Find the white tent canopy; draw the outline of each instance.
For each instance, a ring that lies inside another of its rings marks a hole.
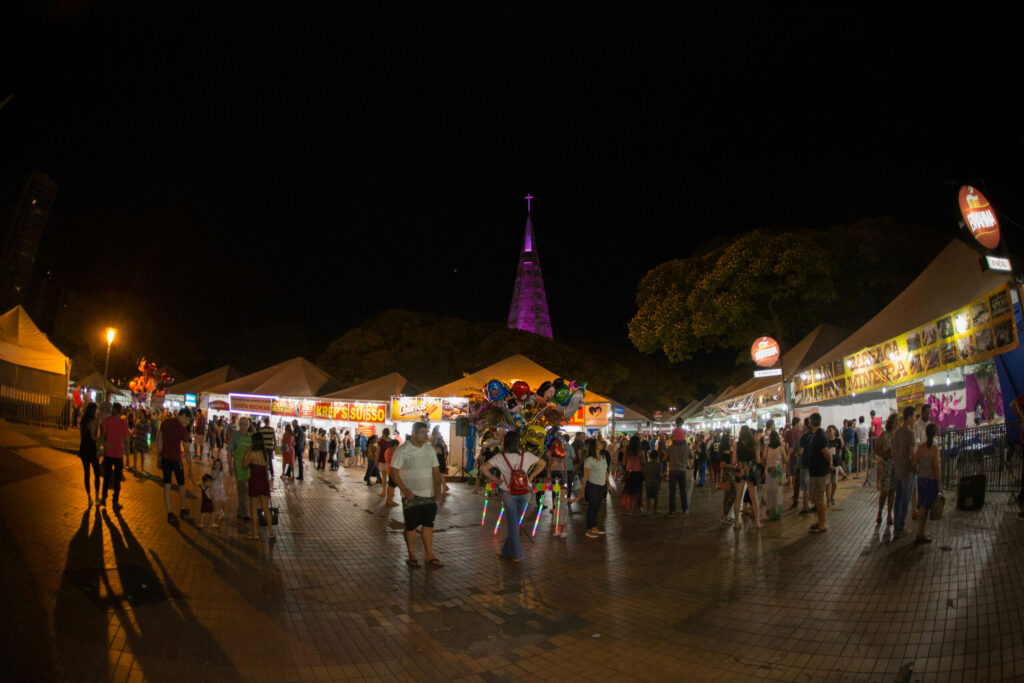
[[[302,357],[297,357],[265,369],[204,390],[203,393],[218,394],[238,393],[271,396],[304,397],[315,397],[338,389],[338,383],[325,371]]]
[[[66,376],[69,369],[69,359],[57,349],[39,329],[20,305],[0,316],[0,359],[10,364],[59,375]]]
[[[211,388],[238,378],[240,374],[235,368],[229,365],[225,365],[196,377],[183,382],[171,384],[168,389],[168,394],[181,395],[188,393],[198,394],[206,392]]]
[[[541,366],[525,356],[516,354],[467,376],[423,393],[419,396],[445,397],[450,396],[466,396],[474,392],[479,393],[487,382],[492,379],[498,379],[510,384],[514,381],[525,381],[534,392],[544,381],[551,381],[560,375]],[[611,399],[597,394],[587,389],[584,399],[584,403],[612,403]]]
[[[381,377],[366,381],[326,395],[322,398],[335,399],[346,399],[386,401],[390,400],[392,396],[406,394],[409,384],[405,377],[395,371]]]

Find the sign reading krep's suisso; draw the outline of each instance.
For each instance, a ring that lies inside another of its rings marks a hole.
[[[751,356],[753,360],[758,366],[765,367],[771,367],[779,360],[780,354],[780,348],[778,343],[772,338],[766,336],[758,339],[754,342],[751,348]]]
[[[972,235],[981,245],[992,250],[998,246],[1000,239],[1000,231],[998,221],[994,210],[984,195],[973,186],[962,186],[959,193],[959,207],[964,220]]]

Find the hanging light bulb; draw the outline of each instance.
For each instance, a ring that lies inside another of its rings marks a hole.
[[[882,393],[885,394],[887,393],[887,388],[885,387],[882,388]]]
[[[949,374],[947,372],[946,377],[946,385],[950,387],[951,381]]]

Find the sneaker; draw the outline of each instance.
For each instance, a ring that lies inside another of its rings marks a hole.
[[[593,531],[599,535],[604,535],[607,533],[604,531],[599,529],[597,529]]]
[[[589,538],[596,539],[600,537],[596,534],[589,531],[588,531],[584,534]]]

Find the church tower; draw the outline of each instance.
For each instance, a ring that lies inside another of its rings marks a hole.
[[[507,326],[512,329],[519,329],[552,338],[551,324],[543,282],[540,263],[533,231],[530,213],[532,196],[527,194],[527,213],[524,240],[517,271]]]

